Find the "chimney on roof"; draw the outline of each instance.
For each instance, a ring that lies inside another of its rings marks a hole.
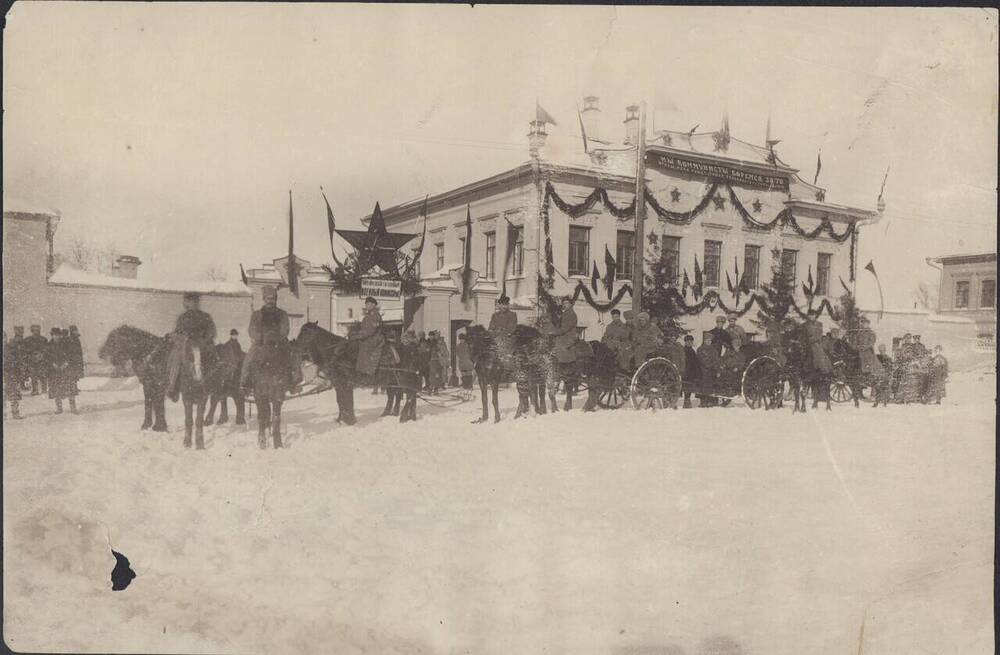
[[[532,159],[539,159],[542,148],[544,147],[547,136],[545,128],[545,121],[533,120],[529,124],[529,129],[528,138],[530,155]]]
[[[593,139],[600,140],[602,137],[600,127],[600,117],[601,111],[599,107],[599,97],[590,95],[583,98],[583,106],[581,110],[581,117],[588,139]]]
[[[123,255],[118,257],[112,267],[112,273],[113,277],[128,279],[137,279],[137,272],[141,261],[138,257],[127,255]]]
[[[626,131],[625,140],[625,145],[636,145],[638,142],[639,120],[639,106],[634,104],[626,107],[626,115],[624,123]]]

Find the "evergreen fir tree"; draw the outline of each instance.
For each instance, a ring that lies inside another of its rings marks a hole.
[[[682,308],[674,301],[672,290],[676,292],[680,280],[669,275],[665,259],[655,235],[650,235],[650,247],[644,258],[644,285],[643,310],[647,311],[668,340],[678,339],[689,332],[678,319],[685,315]]]
[[[844,336],[851,345],[855,345],[861,331],[869,328],[869,321],[861,312],[858,308],[854,296],[848,293],[844,293],[839,299],[837,323],[841,329]]]
[[[770,314],[765,314],[762,307],[759,311],[756,318],[751,319],[751,323],[760,328],[761,332],[766,332],[767,326],[777,322],[783,332],[793,329],[799,323],[792,315],[792,301],[794,293],[794,281],[785,275],[781,266],[781,251],[778,247],[771,250],[771,281],[761,285],[761,290]]]

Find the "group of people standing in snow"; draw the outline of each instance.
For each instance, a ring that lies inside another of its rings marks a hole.
[[[51,327],[49,340],[41,334],[41,325],[30,325],[30,335],[25,338],[23,326],[15,326],[12,339],[4,330],[3,355],[4,416],[9,403],[12,418],[21,419],[20,403],[24,391],[34,395],[47,392],[50,399],[54,400],[57,414],[63,413],[63,401],[68,400],[70,412],[77,415],[76,397],[78,393],[78,382],[84,375],[84,362],[79,332],[74,324],[67,328]]]

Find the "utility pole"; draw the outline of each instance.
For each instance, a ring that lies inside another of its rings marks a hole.
[[[644,100],[640,105],[640,111],[637,144],[636,184],[635,195],[635,221],[634,236],[635,240],[632,281],[632,309],[635,314],[642,310],[642,301],[644,281],[644,252],[645,236],[644,232],[645,216],[645,164],[646,134],[646,104]]]

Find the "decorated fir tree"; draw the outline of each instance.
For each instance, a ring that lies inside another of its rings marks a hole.
[[[854,296],[848,293],[844,293],[839,299],[838,308],[838,314],[835,318],[845,337],[850,344],[855,345],[862,330],[869,328],[869,321],[861,312],[858,308]]]
[[[758,312],[756,318],[750,319],[753,324],[765,332],[768,326],[778,322],[783,332],[794,328],[798,323],[791,314],[794,291],[794,281],[785,275],[781,265],[781,250],[775,247],[772,251],[771,277],[770,281],[761,285],[762,297],[764,304]]]
[[[650,247],[645,255],[643,310],[647,311],[668,340],[678,339],[689,332],[679,320],[685,314],[683,308],[676,302],[679,296],[677,276],[670,271],[665,257],[654,234],[650,237]]]

